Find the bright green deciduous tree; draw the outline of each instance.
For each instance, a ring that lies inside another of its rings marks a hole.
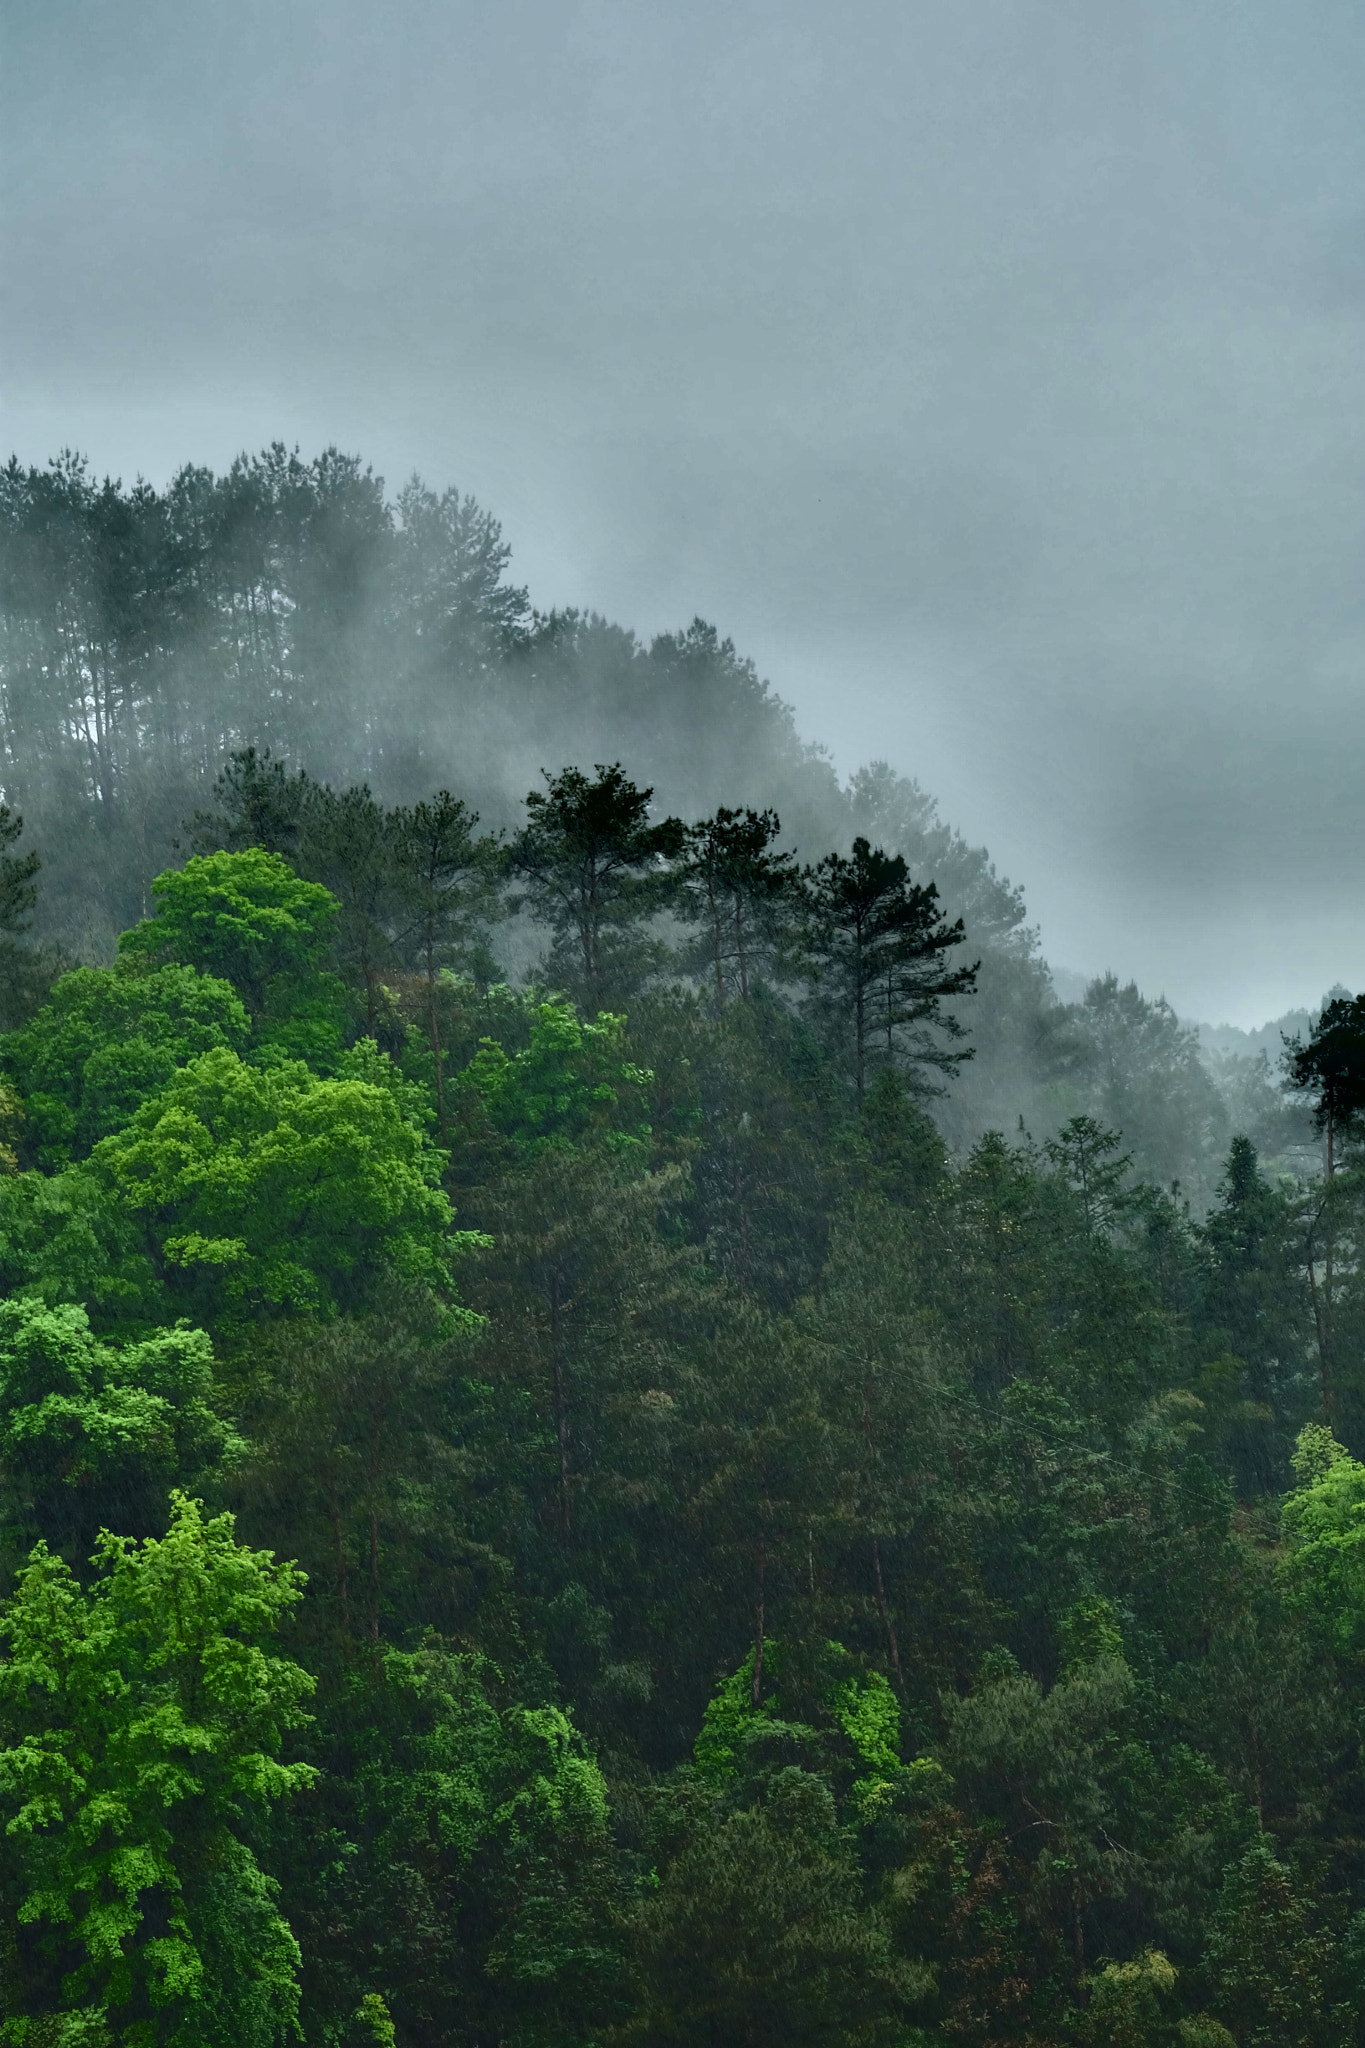
[[[2,1041],[0,1060],[24,1095],[24,1136],[26,1153],[47,1169],[88,1153],[96,1141],[123,1126],[142,1102],[191,1059],[220,1046],[243,1052],[251,1027],[239,997],[227,981],[189,966],[169,965],[144,974],[84,967],[62,977],[34,1022]]]
[[[1171,2038],[1162,2018],[1161,1999],[1173,1991],[1178,1973],[1161,1950],[1149,1950],[1129,1962],[1104,1964],[1090,1980],[1088,2005],[1076,2028],[1077,2038],[1084,2048],[1154,2048],[1154,2043]],[[1216,2032],[1209,2043],[1209,2048],[1219,2039]]]
[[[873,1670],[862,1683],[854,1676],[836,1688],[831,1700],[831,1711],[858,1755],[865,1772],[854,1784],[854,1798],[860,1808],[873,1811],[900,1768],[900,1742],[901,1708],[885,1675]]]
[[[39,1534],[69,1554],[93,1540],[100,1518],[116,1518],[124,1530],[163,1510],[166,1485],[195,1476],[241,1446],[215,1405],[212,1346],[205,1333],[182,1323],[120,1348],[97,1340],[82,1307],[20,1298],[0,1302],[0,1478],[3,1482],[4,1520],[30,1542]]]
[[[639,1135],[647,1134],[641,1092],[653,1076],[622,1057],[625,1019],[603,1011],[592,1024],[581,1023],[571,1003],[550,1000],[532,1007],[529,1047],[511,1056],[493,1039],[485,1039],[461,1078],[476,1089],[497,1127],[526,1146],[554,1139],[577,1139],[594,1132],[620,1132],[623,1111],[636,1114]]]
[[[716,1784],[732,1778],[738,1773],[749,1737],[758,1730],[760,1723],[771,1722],[775,1701],[770,1690],[766,1699],[754,1699],[755,1652],[752,1648],[737,1669],[719,1680],[707,1704],[693,1748],[694,1765],[704,1778]],[[776,1674],[781,1655],[777,1645],[770,1639],[764,1646],[769,1683]]]
[[[1302,1485],[1286,1497],[1282,1510],[1282,1528],[1292,1547],[1282,1566],[1282,1581],[1291,1598],[1310,1606],[1319,1616],[1338,1649],[1347,1654],[1365,1641],[1365,1465],[1351,1457],[1323,1425],[1310,1425],[1300,1432],[1293,1462]]]
[[[3,1624],[10,1655],[0,1666],[0,1797],[7,1811],[7,1864],[18,1922],[38,1931],[21,2005],[32,2021],[45,2011],[103,2010],[128,2048],[269,2048],[290,2030],[297,2007],[297,1946],[241,1833],[244,1814],[312,1783],[312,1769],[279,1760],[283,1736],[302,1723],[312,1678],[268,1647],[273,1631],[301,1594],[298,1570],[236,1543],[231,1516],[205,1521],[198,1503],[177,1493],[168,1535],[141,1544],[105,1533],[96,1552],[98,1575],[87,1590],[42,1543],[34,1550]]]
[[[280,856],[255,846],[236,853],[223,852],[190,858],[183,870],[164,872],[151,883],[158,910],[119,938],[121,958],[150,965],[169,959],[224,978],[237,988],[255,1017],[268,1010],[277,982],[293,983],[319,971],[333,942],[338,912],[336,900],[322,884],[301,880]]]
[[[814,1739],[815,1728],[782,1721],[783,1704],[772,1690],[785,1660],[781,1646],[770,1637],[764,1644],[764,1697],[754,1699],[756,1652],[752,1648],[737,1670],[719,1680],[707,1704],[693,1748],[693,1763],[702,1778],[717,1788],[737,1779],[750,1763],[749,1746],[773,1734]],[[900,1769],[900,1706],[885,1676],[873,1670],[864,1679],[855,1674],[837,1679],[817,1706],[807,1695],[806,1713],[812,1709],[828,1735],[830,1722],[842,1732],[864,1774],[851,1786],[856,1809],[875,1801]],[[840,1644],[830,1642],[826,1650],[842,1664],[848,1662]]]
[[[135,1240],[134,1219],[118,1210],[85,1165],[75,1165],[50,1178],[36,1171],[0,1174],[0,1294],[35,1293],[49,1300],[81,1301],[96,1309],[115,1303],[123,1312],[138,1312],[148,1288],[149,1272]]]
[[[119,1133],[101,1142],[91,1167],[115,1202],[140,1221],[158,1279],[209,1314],[256,1308],[327,1311],[359,1293],[378,1266],[447,1286],[449,1258],[461,1247],[439,1179],[442,1160],[390,1089],[359,1079],[319,1080],[299,1061],[261,1071],[222,1048],[190,1064]]]

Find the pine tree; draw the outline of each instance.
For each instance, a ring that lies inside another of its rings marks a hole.
[[[433,799],[391,812],[387,822],[388,849],[396,886],[396,950],[405,963],[417,965],[424,978],[428,1029],[434,1062],[439,1125],[443,1140],[447,1129],[444,1066],[437,997],[437,971],[460,957],[476,956],[475,967],[488,965],[487,928],[498,902],[500,859],[496,840],[473,835],[479,815],[443,789]]]
[[[783,930],[783,911],[794,906],[799,880],[794,854],[772,851],[782,827],[775,811],[733,810],[721,806],[712,817],[688,827],[675,900],[681,917],[700,928],[698,960],[720,1006],[732,995],[748,1000],[754,977],[778,957],[791,936]]]
[[[872,1064],[901,1064],[914,1074],[927,1066],[946,1073],[971,1053],[947,1050],[941,1039],[961,1040],[964,1030],[954,1015],[942,1009],[943,998],[973,993],[977,966],[949,967],[946,956],[966,941],[962,920],[949,924],[940,916],[936,886],[911,883],[905,861],[858,838],[849,857],[832,853],[804,873],[807,904],[807,948],[817,979],[818,1001],[847,1045],[857,1099],[861,1104]]]
[[[642,928],[663,903],[669,887],[666,864],[681,852],[685,828],[676,817],[650,823],[651,789],[638,789],[618,764],[598,765],[591,781],[575,766],[545,777],[546,789],[526,795],[527,822],[509,848],[510,866],[524,886],[523,900],[555,936],[550,964],[589,1011],[596,1011],[636,986],[655,959]]]
[[[1312,1098],[1315,1128],[1326,1140],[1326,1169],[1329,1180],[1335,1171],[1341,1142],[1351,1134],[1365,1109],[1365,995],[1338,998],[1325,1005],[1305,1044],[1299,1037],[1285,1041],[1284,1066],[1287,1082],[1292,1091]]]

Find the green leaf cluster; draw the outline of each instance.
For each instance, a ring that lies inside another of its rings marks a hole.
[[[526,1148],[550,1142],[572,1142],[589,1135],[605,1135],[615,1142],[648,1139],[644,1094],[654,1076],[625,1056],[625,1017],[601,1011],[593,1023],[581,1022],[571,1002],[548,1000],[530,1006],[528,1046],[510,1055],[494,1038],[485,1038],[460,1078],[478,1096],[495,1127]]]
[[[325,965],[337,916],[337,902],[321,884],[301,879],[280,856],[254,846],[239,852],[193,856],[181,870],[166,870],[151,885],[157,911],[120,937],[120,958],[132,964],[172,960],[233,984],[255,1017]]]
[[[100,1142],[90,1168],[99,1186],[140,1227],[153,1271],[171,1298],[206,1303],[208,1314],[241,1313],[258,1306],[297,1311],[332,1308],[362,1292],[367,1274],[380,1264],[435,1284],[448,1283],[454,1250],[449,1203],[439,1184],[441,1160],[390,1089],[361,1079],[319,1079],[300,1061],[259,1070],[224,1048],[192,1062],[137,1111],[124,1130]]]
[[[249,1042],[249,1018],[230,982],[189,965],[168,965],[142,973],[82,967],[62,977],[33,1023],[3,1040],[3,1061],[24,1100],[24,1148],[28,1159],[48,1172],[87,1155],[99,1140],[124,1126],[139,1105],[193,1059],[220,1047],[241,1055]]]
[[[303,1722],[313,1679],[264,1645],[302,1592],[298,1571],[236,1543],[231,1516],[205,1519],[198,1503],[177,1493],[167,1535],[140,1543],[106,1534],[97,1546],[95,1580],[86,1588],[40,1542],[23,1573],[2,1624],[10,1653],[0,1667],[0,1798],[7,1809],[6,1836],[18,1880],[17,1921],[39,1930],[43,1950],[59,1968],[62,2006],[103,2009],[128,2043],[271,2042],[296,2009],[297,1947],[240,1832],[241,1813],[306,1789],[316,1775],[309,1765],[282,1761],[281,1742]]]

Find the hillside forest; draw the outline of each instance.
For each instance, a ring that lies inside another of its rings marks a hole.
[[[0,2035],[18,2048],[910,2048],[1348,2048],[1365,2037],[1365,999],[1339,988],[1271,1044],[1205,1036],[1113,973],[1061,1002],[1019,891],[884,762],[842,781],[747,661],[704,623],[645,644],[594,615],[535,613],[489,514],[414,481],[394,498],[355,460],[274,450],[155,488],[97,482],[77,458],[0,473]]]

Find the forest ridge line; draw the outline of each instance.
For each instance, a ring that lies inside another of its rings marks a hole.
[[[947,825],[917,783],[877,762],[842,785],[822,751],[801,739],[790,710],[728,641],[703,621],[642,646],[631,633],[585,612],[538,613],[510,575],[510,552],[495,518],[454,488],[437,494],[414,479],[392,498],[360,459],[331,450],[307,463],[279,443],[217,475],[189,464],[163,489],[97,480],[78,456],[0,471],[0,786],[47,864],[36,929],[70,959],[108,960],[117,934],[148,908],[151,877],[184,857],[188,826],[231,754],[251,746],[340,790],[361,783],[391,807],[449,788],[490,826],[512,828],[543,768],[620,761],[663,811],[692,818],[726,807],[778,814],[782,845],[811,861],[860,837],[904,860],[915,883],[936,885],[945,918],[967,929],[959,964],[981,962],[969,1030],[975,1056],[935,1112],[955,1148],[1020,1120],[1042,1138],[1082,1109],[1122,1128],[1142,1172],[1208,1201],[1231,1132],[1245,1129],[1266,1156],[1296,1171],[1304,1164],[1302,1126],[1287,1118],[1274,1069],[1252,1050],[1199,1041],[1163,1004],[1102,975],[1078,1001],[1059,1005],[1020,892]],[[510,964],[530,965],[519,934]]]

